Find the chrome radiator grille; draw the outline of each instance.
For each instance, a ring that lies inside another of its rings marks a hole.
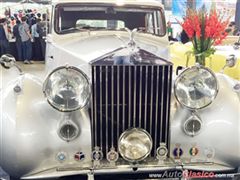
[[[151,134],[153,141],[153,148],[150,156],[155,156],[156,151],[161,141],[169,145],[168,141],[169,137],[169,124],[170,102],[171,83],[172,73],[172,65],[104,65],[92,65],[92,97],[91,118],[93,142],[93,147],[99,146],[105,155],[109,151],[111,147],[115,147],[117,150],[118,139],[122,132],[130,128],[137,127],[143,128]]]

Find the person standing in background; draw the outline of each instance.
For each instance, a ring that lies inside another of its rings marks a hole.
[[[47,35],[48,31],[49,23],[47,16],[47,14],[42,14],[42,21],[38,22],[38,26],[41,28],[39,29],[40,41],[42,50],[43,60],[45,59],[46,45],[45,39]]]
[[[35,20],[32,21],[33,24],[31,28],[32,35],[34,43],[33,44],[33,48],[36,60],[42,60],[43,56],[42,53],[41,42],[41,38],[40,33],[41,35],[41,29],[39,25],[39,24],[41,20],[42,19],[36,19],[38,20],[33,21]]]
[[[23,53],[23,59],[25,64],[29,64],[32,62],[30,61],[32,57],[32,45],[31,41],[32,37],[30,33],[29,25],[27,23],[27,18],[25,16],[21,18],[22,23],[20,25],[18,30],[19,30],[20,37],[21,37]]]
[[[190,40],[187,34],[183,29],[180,35],[181,42],[184,44],[190,41]]]
[[[168,21],[167,24],[167,29],[168,37],[169,41],[179,41],[175,38],[173,38],[173,30],[172,25],[170,21]]]
[[[173,30],[171,26],[171,22],[169,20],[167,23],[167,31],[169,40],[169,42],[171,38],[172,40],[173,36]]]
[[[18,60],[22,61],[23,60],[22,53],[22,44],[21,37],[19,33],[19,27],[21,23],[18,19],[16,22],[16,24],[13,28],[13,34],[16,40],[15,43],[17,49],[18,59]]]
[[[0,18],[0,41],[1,55],[9,53],[10,49],[9,47],[8,34],[7,24],[7,20],[6,18],[2,18],[1,20]]]

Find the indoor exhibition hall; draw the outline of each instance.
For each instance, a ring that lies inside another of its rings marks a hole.
[[[0,0],[0,180],[152,180],[156,179],[173,180],[240,180],[240,0],[33,0]]]

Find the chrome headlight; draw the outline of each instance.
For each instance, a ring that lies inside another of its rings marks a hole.
[[[50,73],[46,80],[45,80],[43,88],[43,91],[50,105],[51,105],[55,108],[60,111],[67,112],[73,111],[84,107],[87,103],[89,99],[90,95],[90,88],[88,79],[86,75],[80,70],[74,67],[59,67]]]
[[[142,129],[138,128],[133,128],[122,133],[122,134],[119,139],[118,146],[119,152],[124,159],[131,162],[140,161],[144,159],[150,154],[152,147],[152,139],[149,133],[146,131]]]
[[[175,82],[174,89],[175,96],[179,103],[188,108],[193,109],[200,109],[205,107],[211,104],[215,98],[218,92],[218,83],[216,78],[214,74],[210,69],[200,66],[196,66],[189,68],[182,72],[176,80]]]

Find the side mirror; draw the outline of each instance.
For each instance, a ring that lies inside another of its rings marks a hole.
[[[178,66],[176,70],[176,74],[177,76],[182,72],[180,71],[184,70],[184,67],[182,66]],[[180,72],[180,73],[179,74],[179,72]]]
[[[233,54],[229,55],[226,59],[226,65],[224,66],[230,67],[234,67],[236,65],[237,59],[235,55]]]
[[[16,62],[15,58],[11,55],[9,54],[6,54],[2,55],[0,59],[0,63],[2,66],[3,67],[6,69],[11,69],[9,68],[13,67]]]
[[[240,35],[238,41],[234,43],[233,48],[236,50],[238,50],[240,47]]]
[[[235,66],[237,61],[237,57],[233,54],[229,55],[226,59],[226,63],[224,67],[222,68],[221,72],[223,73],[225,68],[228,67],[230,68]]]
[[[5,69],[9,69],[13,67],[16,67],[20,73],[21,74],[23,74],[23,72],[21,68],[16,64],[16,60],[15,60],[14,56],[13,56],[10,54],[5,54],[0,57],[0,62],[1,66],[5,68]]]

